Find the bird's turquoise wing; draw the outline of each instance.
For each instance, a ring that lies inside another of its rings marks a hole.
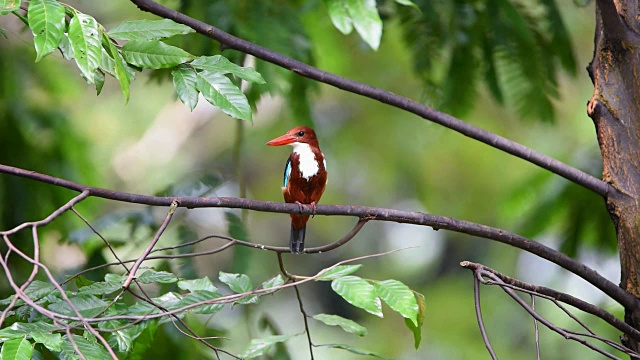
[[[289,158],[286,163],[284,171],[283,188],[286,188],[288,184],[290,178],[291,172],[291,159]]]

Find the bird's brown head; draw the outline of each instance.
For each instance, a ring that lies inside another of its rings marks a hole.
[[[318,147],[318,143],[314,130],[306,126],[298,126],[291,129],[285,134],[274,139],[266,143],[266,145],[273,146],[290,145],[296,143],[306,143],[311,146]]]

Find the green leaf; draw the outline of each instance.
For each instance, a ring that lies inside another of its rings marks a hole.
[[[160,41],[155,40],[149,41],[140,41],[136,40],[127,42],[121,49],[121,53],[127,62],[139,67],[149,69],[157,69],[173,67],[177,65],[194,59],[194,56],[182,49],[177,47],[168,45]]]
[[[115,78],[116,78],[115,67],[115,61],[111,56],[109,52],[104,48],[104,42],[103,45],[101,63],[99,69]]]
[[[43,344],[46,348],[53,352],[60,352],[62,344],[62,338],[61,334],[57,333],[34,332],[29,334],[33,338],[34,342]]]
[[[216,73],[227,74],[232,74],[237,76],[242,79],[252,83],[265,84],[265,81],[261,75],[255,70],[249,67],[242,67],[231,62],[223,56],[219,55],[213,56],[199,57],[190,63],[195,69],[204,70]]]
[[[242,293],[249,292],[253,290],[253,286],[251,280],[247,275],[243,274],[239,274],[227,273],[220,271],[219,276],[220,281],[228,285],[231,290],[237,293]]]
[[[178,281],[178,278],[172,273],[167,272],[163,271],[148,270],[136,278],[138,281],[144,284],[155,283],[155,282],[160,283],[173,283]]]
[[[140,329],[135,337],[131,352],[127,358],[129,360],[139,360],[146,359],[145,355],[148,355],[147,352],[150,347],[154,344],[155,334],[157,330],[157,320],[149,320],[138,325]]]
[[[131,348],[133,339],[129,330],[132,328],[127,328],[112,332],[109,332],[108,341],[109,345],[113,348],[117,348],[118,352],[124,353],[128,352]],[[113,329],[120,328],[126,324],[126,322],[120,321],[114,321],[112,320],[99,323],[102,328],[109,329]],[[116,315],[110,313],[108,315]]]
[[[320,276],[315,279],[318,281],[325,281],[334,280],[341,277],[352,274],[358,270],[362,265],[358,264],[359,265],[339,265],[326,271],[327,272],[321,272]]]
[[[405,324],[412,332],[414,336],[414,345],[415,349],[418,349],[422,339],[421,332],[421,328],[423,324],[426,311],[426,304],[425,300],[424,295],[414,291],[414,295],[416,299],[419,309],[417,319],[417,326],[409,319],[405,317]]]
[[[381,359],[390,359],[378,353],[377,353],[366,350],[355,348],[351,346],[344,344],[323,344],[317,346],[321,347],[325,347],[345,350],[355,354],[375,357]]]
[[[28,323],[14,323],[10,326],[0,330],[0,342],[4,342],[11,339],[20,338],[25,335],[29,335],[35,332],[50,332],[55,330],[58,328],[52,324],[39,321],[40,322]]]
[[[94,73],[94,79],[97,95],[101,95],[100,94],[104,85],[105,80],[105,76],[104,72],[99,69]]]
[[[21,2],[20,0],[0,0],[0,15],[5,15],[10,13],[13,11],[19,10]]]
[[[377,50],[379,46],[382,33],[382,21],[379,15],[376,5],[376,0],[325,0],[331,20],[335,27],[344,34],[349,34],[354,26],[361,37],[372,49]]]
[[[78,289],[78,295],[104,295],[112,293],[116,291],[122,290],[122,285],[123,287],[124,279],[119,281],[111,281],[97,282],[88,286],[85,286]]]
[[[390,308],[399,313],[404,317],[410,319],[417,327],[418,321],[418,305],[415,296],[411,289],[401,282],[396,280],[385,280],[383,281],[375,282],[374,284],[377,294]]]
[[[382,20],[381,20],[376,7],[376,0],[345,0],[344,4],[352,20],[354,27],[361,37],[373,50],[377,50],[379,46],[382,33]]]
[[[370,313],[382,318],[383,316],[380,299],[378,297],[374,286],[370,284],[366,281],[359,277],[353,276],[345,276],[332,281],[331,286],[334,291],[341,296],[348,302],[357,307],[361,308]]]
[[[396,3],[406,6],[409,6],[415,8],[416,10],[420,11],[419,7],[413,2],[410,0],[395,0]]]
[[[245,120],[252,121],[252,114],[251,109],[246,98],[239,88],[231,82],[229,78],[219,73],[214,73],[207,71],[203,71],[198,73],[197,89],[201,92],[206,100],[213,105],[218,107],[227,114],[235,118]]]
[[[103,44],[104,48],[114,60],[115,72],[116,77],[119,81],[121,89],[125,97],[126,102],[128,102],[130,94],[129,86],[134,76],[128,69],[128,65],[125,61],[122,55],[117,48],[106,34],[103,34]]]
[[[28,8],[28,24],[34,35],[34,43],[37,55],[36,62],[40,61],[43,58],[56,50],[61,41],[64,34],[65,22],[65,9],[58,1],[52,0],[30,0]]]
[[[237,293],[244,293],[249,292],[253,290],[253,286],[251,280],[247,275],[243,274],[234,274],[230,273],[220,272],[219,277],[220,281],[221,281],[229,286],[231,290]],[[258,296],[254,295],[250,295],[238,301],[238,303],[245,304],[253,303],[257,302]]]
[[[350,33],[353,29],[352,22],[351,18],[348,13],[343,0],[324,0],[327,7],[330,18],[335,27],[341,32],[346,35]]]
[[[2,347],[0,354],[1,359],[6,360],[30,360],[32,353],[33,349],[30,342],[25,338],[18,338],[5,342]]]
[[[368,333],[366,328],[351,320],[336,315],[322,314],[316,314],[313,318],[326,324],[332,326],[340,326],[344,331],[355,334],[362,337]]]
[[[183,296],[182,297],[179,302],[175,305],[174,309],[177,308],[182,307],[196,303],[212,300],[217,298],[221,295],[216,291],[209,291],[201,290],[199,291],[195,291]],[[220,311],[224,308],[224,304],[208,304],[192,308],[192,311],[197,314],[203,314],[210,315],[216,313]]]
[[[271,288],[278,287],[284,284],[284,280],[280,274],[279,274],[274,277],[262,283],[262,288],[265,289]]]
[[[205,277],[197,279],[187,280],[182,280],[178,281],[177,285],[180,289],[192,292],[200,291],[204,291],[217,292],[217,289],[208,277]]]
[[[162,20],[146,20],[126,21],[111,29],[108,33],[113,38],[124,40],[158,40],[163,38],[167,38],[178,35],[196,32],[188,26],[176,23],[168,19],[164,19]]]
[[[181,64],[172,70],[173,83],[179,98],[192,112],[198,102],[198,97],[199,93],[197,89],[197,73],[191,68]]]
[[[95,19],[87,14],[77,13],[71,20],[69,26],[69,37],[75,60],[83,75],[90,83],[94,83],[94,76],[95,70],[100,66],[102,53],[98,25]]]
[[[298,334],[292,335],[279,335],[271,336],[259,339],[252,339],[249,344],[246,350],[239,356],[243,359],[251,359],[263,355],[276,344],[286,341]]]
[[[71,341],[67,335],[63,336],[62,350],[61,354],[64,359],[81,359],[77,354],[73,344],[76,344],[77,348],[83,355],[86,359],[97,360],[105,359],[103,360],[112,359],[104,348],[104,347],[92,341],[90,341],[81,336],[73,334],[72,337],[73,343]]]
[[[38,280],[34,280],[25,290],[25,294],[29,297],[33,299],[39,299],[48,295],[60,296],[59,291],[50,282],[46,282]]]
[[[64,59],[68,60],[72,60],[74,58],[73,55],[73,51],[69,38],[67,34],[64,34],[58,47],[59,48]]]
[[[107,307],[107,303],[93,295],[79,295],[68,299],[80,313],[82,315],[86,317],[92,317],[103,311]],[[47,308],[55,312],[70,316],[76,316],[75,312],[69,305],[66,300],[60,300],[60,301],[52,303]]]

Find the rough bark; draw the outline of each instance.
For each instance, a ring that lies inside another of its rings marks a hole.
[[[596,0],[596,26],[594,55],[588,70],[594,85],[594,93],[587,106],[587,112],[594,122],[602,154],[603,164],[603,179],[617,190],[606,197],[606,204],[616,228],[621,265],[621,279],[620,286],[635,297],[640,299],[640,103],[640,23],[637,17],[638,11],[638,4],[636,0]],[[625,321],[636,329],[640,329],[640,310],[637,306],[625,309]],[[627,345],[637,351],[639,343],[626,340]]]

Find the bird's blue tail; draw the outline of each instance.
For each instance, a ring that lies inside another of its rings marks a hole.
[[[306,225],[298,229],[293,227],[293,223],[291,227],[290,246],[290,250],[292,254],[299,254],[303,253],[304,247],[304,242],[306,229]]]

